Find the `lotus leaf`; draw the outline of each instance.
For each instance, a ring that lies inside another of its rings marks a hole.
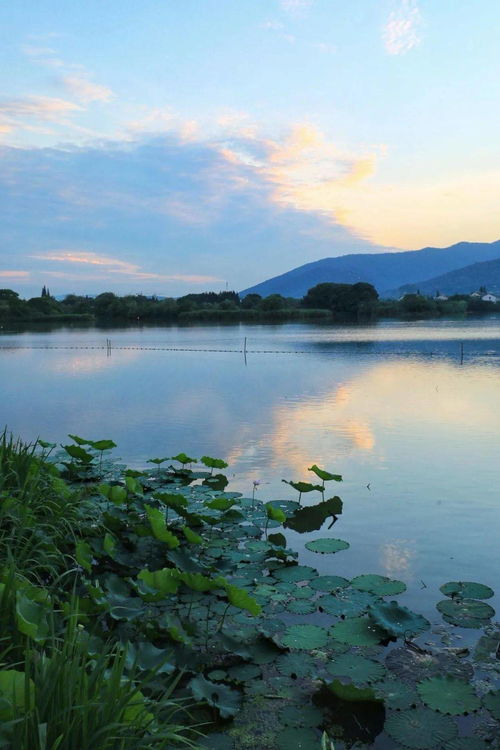
[[[338,680],[334,680],[329,683],[325,683],[325,687],[339,699],[349,702],[382,702],[380,698],[378,698],[375,692],[372,688],[360,688],[350,684],[345,684]]]
[[[390,679],[377,684],[375,689],[377,694],[383,697],[385,705],[389,708],[395,710],[401,710],[408,709],[417,704],[419,700],[418,695],[414,689],[408,685],[402,682]]]
[[[446,714],[457,715],[471,712],[477,710],[480,705],[480,700],[475,694],[473,688],[469,684],[464,681],[449,677],[437,676],[421,682],[417,686],[418,692],[423,702],[429,707]]]
[[[233,500],[222,497],[219,497],[207,502],[206,500],[205,505],[211,509],[223,511],[228,511],[236,502]]]
[[[206,680],[201,674],[190,681],[189,686],[196,701],[205,701],[211,706],[215,707],[219,712],[222,718],[228,718],[237,714],[241,704],[241,694],[227,686],[218,683],[214,683]]]
[[[314,662],[311,656],[308,654],[287,653],[278,659],[276,664],[278,671],[282,674],[293,678],[297,678],[311,676],[314,671]]]
[[[311,541],[305,544],[307,550],[324,554],[332,554],[349,548],[350,547],[349,543],[339,539],[327,538],[322,538]]]
[[[383,678],[386,670],[381,663],[368,659],[358,654],[349,654],[337,656],[327,664],[327,669],[330,674],[335,677],[349,677],[354,683],[368,683],[375,682]]]
[[[242,664],[228,668],[227,673],[230,678],[241,682],[245,682],[254,679],[260,679],[262,675],[261,669],[257,665],[251,664]]]
[[[179,546],[180,543],[178,538],[171,532],[167,528],[164,514],[160,510],[149,505],[145,505],[145,508],[151,528],[156,539],[165,543],[169,549],[173,549]]]
[[[69,456],[78,460],[82,463],[86,465],[90,464],[95,457],[79,446],[69,445],[63,446],[64,450],[68,453]]]
[[[319,485],[316,485],[309,483],[301,481],[296,482],[292,481],[283,480],[281,481],[291,486],[299,492],[300,494],[315,491],[323,492],[324,490],[323,486]]]
[[[355,588],[372,593],[378,596],[396,595],[402,593],[406,590],[406,586],[403,582],[396,580],[392,580],[383,576],[375,574],[365,574],[356,577],[351,581],[351,585]]]
[[[284,707],[280,714],[281,721],[286,725],[296,727],[317,727],[323,722],[323,713],[317,707],[310,705],[301,705],[291,704]]]
[[[291,565],[292,566],[282,567],[273,571],[273,578],[274,578],[280,581],[289,582],[294,582],[307,581],[317,576],[317,571],[313,568],[309,566]]]
[[[210,468],[224,469],[224,468],[228,467],[228,463],[221,459],[209,457],[210,456],[202,456],[200,460],[204,465]]]
[[[339,482],[342,481],[342,476],[338,474],[333,474],[325,470],[320,468],[314,463],[313,466],[309,467],[307,471],[311,471],[323,481],[335,481]]]
[[[320,739],[319,733],[310,728],[302,728],[290,727],[283,730],[278,736],[276,742],[276,747],[280,750],[290,750],[291,747],[295,750],[318,750]]]
[[[367,592],[355,591],[351,591],[344,589],[339,591],[334,595],[329,595],[323,596],[317,601],[320,610],[332,615],[346,617],[356,617],[366,613],[368,606],[376,601],[375,597]]]
[[[286,521],[286,516],[284,512],[279,508],[274,507],[271,503],[266,503],[265,506],[268,519],[275,521],[281,524]]]
[[[339,576],[323,575],[311,580],[310,587],[318,591],[334,591],[340,588],[344,588],[349,585],[349,581],[346,579]]]
[[[243,609],[249,612],[253,615],[259,615],[261,612],[261,607],[247,592],[242,589],[227,583],[225,587],[228,599],[231,604],[239,609]]]
[[[490,598],[494,595],[494,591],[486,585],[474,582],[466,582],[461,581],[457,582],[449,582],[444,584],[440,587],[440,591],[446,596],[473,599],[486,599]]]
[[[234,746],[233,741],[228,734],[214,733],[202,738],[199,740],[200,746],[206,750],[234,750]]]
[[[34,598],[19,590],[16,593],[16,603],[15,607],[16,613],[16,624],[19,631],[36,641],[43,641],[49,635],[49,628],[47,620],[47,608],[40,603],[36,602]]]
[[[346,644],[353,645],[368,646],[375,645],[387,638],[387,633],[379,628],[366,618],[362,617],[358,617],[339,622],[331,628],[331,633],[334,639]]]
[[[285,548],[287,543],[286,538],[282,533],[277,533],[273,534],[269,534],[268,541],[273,545]]]
[[[428,708],[418,708],[394,713],[386,719],[384,728],[388,735],[396,741],[413,750],[429,750],[433,748],[443,749],[443,744],[457,737],[458,731],[456,725],[450,717],[442,715]]]
[[[283,646],[294,649],[303,649],[307,650],[325,647],[327,640],[327,632],[325,628],[310,624],[296,624],[288,627],[281,639]]]
[[[423,617],[400,605],[395,600],[389,603],[381,601],[368,606],[368,613],[373,622],[381,628],[387,631],[391,636],[408,638],[430,629],[430,622]]]
[[[127,659],[129,668],[135,665],[142,670],[153,670],[158,674],[172,674],[175,670],[175,666],[169,662],[172,657],[172,651],[165,649],[159,649],[149,642],[142,642],[135,644],[129,643],[127,649]]]
[[[152,572],[146,569],[141,570],[138,575],[138,580],[143,581],[149,589],[157,591],[163,596],[174,593],[176,592],[179,586],[179,577],[177,569],[167,568],[163,568],[163,569]]]
[[[13,670],[0,670],[0,721],[8,721],[16,718],[16,715],[23,712],[27,697],[29,705],[33,706],[35,695],[35,686],[32,680],[27,678],[24,672]]]
[[[186,526],[182,526],[182,531],[187,541],[192,544],[203,544],[203,539],[200,535],[196,534],[193,530]]]
[[[228,673],[224,670],[216,669],[211,671],[210,671],[207,676],[211,681],[222,681],[227,679],[228,677]]]
[[[484,696],[483,701],[484,706],[488,709],[497,721],[500,721],[500,690],[492,690]]]
[[[485,602],[472,599],[446,599],[439,602],[436,606],[443,616],[445,620],[451,624],[467,628],[480,628],[495,614],[495,610]]]
[[[279,657],[280,657],[282,652],[270,642],[265,640],[261,640],[251,644],[247,648],[247,657],[242,658],[251,658],[253,663],[262,665],[263,664],[268,664],[274,661]],[[233,649],[234,652],[238,654],[238,651]]]
[[[286,606],[286,610],[294,614],[305,615],[314,613],[318,609],[315,603],[301,599],[289,601]]]
[[[78,541],[76,545],[75,557],[80,566],[89,572],[91,572],[93,559],[92,550],[90,546],[87,542],[83,541]]]
[[[173,460],[180,462],[183,466],[189,463],[194,463],[198,460],[195,458],[189,457],[188,455],[182,452],[177,455],[170,458]]]
[[[117,447],[116,443],[109,439],[97,440],[99,441],[90,442],[91,447],[100,452],[107,450],[111,450],[113,448]]]

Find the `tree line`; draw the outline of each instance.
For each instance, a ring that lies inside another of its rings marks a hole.
[[[249,294],[242,298],[234,291],[192,293],[177,298],[152,296],[141,294],[119,296],[111,292],[105,292],[96,296],[68,294],[63,300],[56,300],[44,285],[40,296],[24,300],[13,290],[0,288],[0,321],[16,320],[35,321],[90,321],[94,320],[159,322],[224,321],[271,321],[304,320],[344,321],[368,320],[380,317],[416,318],[500,310],[500,305],[464,295],[455,295],[446,300],[435,300],[419,294],[409,294],[400,300],[380,300],[374,287],[370,283],[341,284],[326,282],[313,287],[300,299],[274,294],[264,297],[257,294]]]

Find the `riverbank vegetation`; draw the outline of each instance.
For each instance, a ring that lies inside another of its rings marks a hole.
[[[404,582],[369,573],[349,580],[336,575],[333,561],[326,575],[300,561],[300,551],[290,547],[289,533],[320,532],[304,544],[309,555],[332,556],[350,547],[331,532],[344,510],[341,498],[328,490],[340,484],[342,476],[312,464],[307,477],[285,480],[293,499],[265,502],[256,482],[248,497],[228,490],[225,461],[205,455],[198,459],[185,453],[150,458],[148,470],[133,470],[108,459],[113,440],[88,440],[73,434],[61,448],[41,440],[29,446],[4,434],[0,446],[0,746],[8,750],[123,750],[145,748],[205,747],[220,750],[308,750],[323,747],[368,748],[383,731],[399,748],[494,748],[500,721],[497,658],[500,651],[500,631],[491,621],[495,611],[485,600],[493,595],[491,588],[474,582],[446,582],[435,615],[445,621],[437,635],[449,647],[462,627],[481,634],[474,649],[431,646],[430,621],[394,601],[406,588]]]
[[[241,299],[236,292],[209,292],[173,298],[148,297],[142,294],[118,296],[108,291],[95,297],[70,295],[59,301],[46,292],[42,296],[24,300],[14,291],[7,289],[0,290],[0,323],[15,321],[76,322],[109,321],[114,323],[128,321],[180,323],[201,322],[337,322],[368,321],[382,317],[412,319],[500,312],[500,302],[492,302],[465,295],[455,295],[447,299],[430,298],[419,294],[408,294],[400,300],[380,300],[376,291],[372,285],[360,282],[355,284],[343,284],[323,283],[311,288],[302,299],[285,298],[277,293],[264,298],[257,294],[250,294]]]

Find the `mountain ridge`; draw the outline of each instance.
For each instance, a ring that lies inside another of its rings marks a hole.
[[[479,262],[494,260],[500,257],[500,239],[491,243],[460,242],[445,248],[428,247],[410,251],[378,253],[361,253],[325,258],[302,265],[282,274],[266,280],[241,291],[241,298],[252,292],[267,296],[274,293],[287,297],[302,297],[310,287],[323,282],[346,283],[367,282],[373,284],[381,296],[394,296],[397,289],[407,284],[418,284],[421,279],[428,280]]]

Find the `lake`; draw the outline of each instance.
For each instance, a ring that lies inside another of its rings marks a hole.
[[[398,600],[438,622],[439,585],[449,580],[476,580],[497,589],[500,560],[498,533],[500,526],[500,318],[459,321],[382,322],[368,326],[267,325],[71,328],[1,330],[0,340],[1,421],[16,435],[66,443],[69,432],[93,439],[112,438],[119,446],[113,453],[134,467],[143,467],[148,458],[185,453],[221,457],[229,462],[230,488],[251,496],[254,481],[259,481],[257,499],[297,499],[297,493],[281,479],[313,481],[315,476],[307,470],[313,463],[344,476],[344,482],[329,487],[344,500],[344,511],[331,531],[314,532],[346,539],[352,548],[334,556],[314,555],[302,546],[315,535],[286,532],[290,544],[300,552],[300,561],[348,578],[367,571],[404,579],[409,591]],[[303,496],[304,505],[320,500],[316,493]]]

